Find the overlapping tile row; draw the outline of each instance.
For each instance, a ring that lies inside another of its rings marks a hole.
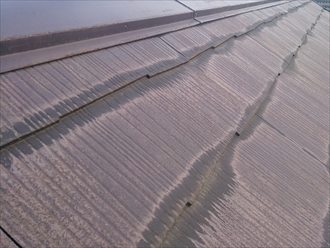
[[[176,50],[182,54],[189,59],[190,59],[201,53],[206,50],[212,47],[215,42],[218,38],[212,36],[207,32],[203,26],[195,27],[170,33],[163,36],[160,38],[163,40]]]
[[[106,245],[125,246],[137,244],[159,244],[186,202],[194,198],[225,147],[251,112],[248,108],[260,95],[255,89],[250,92],[253,98],[238,97],[234,90],[223,86],[220,78],[211,78],[199,72],[198,68],[212,58],[212,54],[205,54],[202,58],[198,58],[190,63],[149,79],[142,79],[127,87],[63,119],[54,126],[2,151],[1,186],[4,193],[1,204],[4,210],[2,214],[2,224],[23,246],[53,246]],[[220,65],[226,65],[227,69],[233,71],[239,64],[230,63],[232,57],[217,56]],[[260,83],[258,89],[263,92],[270,85]],[[219,75],[226,74],[226,68],[219,66]],[[247,57],[252,51],[242,51],[240,57]],[[247,77],[250,71],[242,69],[241,74]],[[30,230],[23,230],[23,226],[32,226]],[[230,53],[234,53],[233,49],[225,49]],[[273,81],[277,74],[274,70]]]
[[[172,237],[165,238],[169,229],[177,240],[173,245],[190,244],[196,236],[202,245],[211,241],[188,232],[183,224],[175,233],[171,228],[187,202],[194,202],[201,189],[206,186],[215,191],[213,197],[225,197],[237,176],[250,172],[238,164],[232,172],[227,168],[225,180],[217,180],[221,185],[221,189],[205,183],[236,132],[241,133],[267,95],[278,75],[287,64],[283,61],[292,51],[285,51],[277,55],[252,36],[242,35],[206,52],[187,63],[169,71],[156,75],[163,62],[155,63],[156,58],[148,59],[166,48],[161,48],[150,54],[149,40],[75,57],[66,60],[27,69],[28,77],[17,75],[24,72],[14,72],[10,77],[25,78],[38,82],[34,77],[52,80],[35,89],[29,84],[9,81],[16,86],[9,89],[17,96],[33,98],[34,104],[23,109],[28,114],[37,108],[41,117],[37,116],[35,123],[42,127],[43,103],[52,99],[42,94],[41,89],[56,95],[52,106],[56,106],[56,97],[72,92],[72,102],[64,100],[57,108],[65,114],[82,106],[78,111],[63,118],[56,124],[2,150],[0,171],[1,181],[1,226],[18,242],[25,247],[53,246],[60,247],[91,247],[160,245],[163,241],[174,242]],[[299,234],[305,234],[309,230],[303,212],[319,211],[314,223],[316,227],[314,234],[319,232],[319,221],[325,201],[320,195],[324,193],[324,187],[315,195],[314,191],[322,184],[308,174],[319,162],[294,146],[288,154],[302,152],[301,161],[312,161],[312,167],[299,169],[298,165],[288,170],[295,179],[309,179],[303,188],[284,194],[280,202],[289,201],[282,207],[274,204],[276,212],[270,211],[267,202],[277,195],[253,192],[259,184],[249,185],[243,179],[239,192],[245,196],[244,201],[249,201],[252,196],[259,201],[245,204],[256,213],[251,218],[250,229],[226,229],[233,233],[242,231],[246,236],[238,237],[238,241],[227,243],[244,244],[244,237],[250,237],[256,245],[268,240],[247,232],[269,213],[277,228],[281,223],[287,225],[284,219],[276,220],[279,211],[289,217],[293,206],[304,204],[300,212],[292,217],[297,223],[304,224]],[[271,238],[269,244],[286,243],[263,222],[264,233]],[[183,58],[173,50],[168,51],[162,56],[169,66]],[[309,191],[306,200],[298,194],[296,205],[292,205],[288,197],[303,190]],[[206,235],[223,235],[230,237],[228,232],[212,234],[215,229],[200,229],[200,223],[190,222],[198,230],[205,230]],[[301,39],[287,40],[283,38],[282,42],[293,48],[301,45]],[[247,147],[251,162],[256,158],[255,151],[260,142]],[[284,179],[270,164],[277,159],[273,156],[267,167],[275,178]],[[239,217],[229,214],[227,227],[239,225]],[[267,143],[262,148],[282,147],[283,137],[271,134],[279,140],[275,145]],[[127,87],[99,99],[111,87],[121,87],[124,82]],[[312,21],[299,26],[297,33],[302,36],[311,26]],[[320,167],[313,172],[326,183],[328,179]],[[5,121],[10,126],[10,121],[19,105],[14,102],[13,108]],[[110,75],[115,81],[108,80],[110,87],[96,86]],[[205,189],[202,194],[209,204],[213,204],[211,195]],[[274,26],[281,30],[281,23],[287,20],[279,17]],[[302,180],[290,182],[284,177],[285,185],[298,185]],[[257,170],[261,181],[268,175]],[[156,37],[151,43],[156,42],[160,46],[164,43]],[[292,231],[293,237],[289,244],[294,244],[296,232]],[[314,244],[308,236],[298,244],[303,244],[306,240]],[[260,133],[267,131],[268,126],[262,126]],[[239,213],[243,215],[245,210],[238,205]],[[288,162],[291,158],[283,157],[281,161]],[[280,179],[276,186],[283,188]],[[138,80],[128,86],[129,80]],[[263,205],[261,213],[255,210]],[[307,188],[312,182],[314,189]],[[236,203],[243,203],[236,197]],[[315,206],[309,201],[316,200]],[[146,73],[153,77],[145,78]],[[215,239],[212,247],[218,243]],[[236,224],[228,221],[237,220]],[[293,175],[292,170],[299,174]]]
[[[16,71],[7,73],[1,75],[1,93],[2,99],[1,117],[3,121],[1,128],[1,146],[15,139],[35,131],[59,120],[60,117],[96,100],[138,79],[147,75],[151,76],[170,69],[186,61],[184,57],[175,51],[158,38],[149,39],[77,56]]]
[[[160,37],[172,47],[189,59],[190,59],[210,48],[217,46],[236,35],[237,36],[244,34],[252,30],[262,23],[271,21],[276,18],[276,17],[287,13],[304,4],[302,3],[295,2],[294,6],[290,3],[279,5],[273,8],[268,8],[249,12],[239,15],[222,19],[214,22],[208,23],[194,27],[188,29],[170,33]]]
[[[323,230],[324,220],[329,204],[329,174],[324,166],[283,135],[263,121],[256,117],[247,130],[233,141],[205,187],[204,191],[191,207],[186,209],[179,220],[171,231],[163,245],[167,247],[242,247],[321,247],[324,243]]]
[[[330,134],[329,111],[330,92],[329,83],[330,79],[329,72],[330,57],[329,56],[329,30],[325,29],[328,35],[321,34],[319,29],[315,28],[310,34],[307,39],[307,43],[303,45],[303,49],[297,53],[297,57],[290,65],[285,74],[279,78],[274,91],[265,108],[258,115],[291,140],[297,143],[303,149],[324,164],[329,164],[329,132]],[[330,15],[326,13],[323,15]]]
[[[330,184],[329,169],[325,166],[329,158],[329,81],[329,74],[325,70],[329,65],[329,24],[325,23],[329,13],[323,13],[298,52],[296,57],[279,77],[269,96],[241,136],[234,138],[205,186],[205,189],[190,207],[185,209],[180,218],[172,228],[161,246],[168,247],[205,247],[213,246],[220,247],[325,247],[329,246],[329,218]]]
[[[65,245],[76,246],[82,243],[89,246],[106,244],[124,246],[145,242],[151,244],[160,243],[176,217],[186,202],[195,197],[216,161],[236,131],[240,132],[256,107],[255,102],[261,102],[264,94],[275,79],[283,61],[270,53],[247,36],[243,36],[237,39],[233,39],[226,44],[197,58],[186,65],[154,77],[138,81],[126,88],[69,116],[53,127],[3,151],[1,172],[4,195],[2,203],[4,211],[2,223],[21,243],[28,246],[49,245],[61,246]],[[257,48],[264,61],[260,62],[252,51]],[[25,226],[33,226],[31,230],[21,230]],[[251,70],[255,72],[254,77],[249,76]],[[243,79],[251,83],[244,84]],[[233,77],[234,73],[241,77]],[[157,212],[157,218],[152,219]]]
[[[233,92],[250,104],[246,112],[256,109],[264,99],[265,94],[269,89],[274,81],[278,73],[281,73],[283,69],[288,63],[282,61],[290,56],[301,44],[304,37],[311,26],[312,22],[300,26],[300,29],[296,28],[296,37],[292,41],[285,38],[286,34],[286,25],[289,20],[282,18],[271,23],[280,30],[284,30],[282,35],[278,34],[276,38],[286,41],[281,43],[283,47],[290,46],[292,51],[285,51],[277,56],[262,45],[259,40],[248,37],[246,35],[236,39],[231,39],[217,49],[206,52],[199,57],[197,68],[201,70],[198,72],[206,75],[216,82],[221,83],[229,92]],[[242,130],[245,122],[243,121],[242,126],[238,125],[238,131]],[[257,34],[260,36],[265,35],[262,30]],[[251,117],[248,113],[245,117]],[[254,83],[246,83],[246,81]]]
[[[315,5],[310,3],[300,8],[295,12],[292,13],[292,14],[280,17],[278,22],[273,22],[262,25],[253,31],[248,33],[248,35],[270,51],[274,53],[281,58],[285,58],[286,62],[290,61],[298,48],[297,44],[301,45],[302,41],[306,38],[307,31],[311,29],[312,25],[316,21],[315,14],[313,15],[309,14],[309,9]]]
[[[303,4],[297,1],[293,3],[283,4],[276,7],[276,11],[268,8],[247,13],[215,22],[171,33],[160,38],[152,38],[90,53],[31,67],[0,75],[2,106],[0,112],[1,120],[1,146],[41,129],[58,121],[61,117],[78,109],[146,75],[152,76],[184,63],[189,59],[210,48],[218,45],[233,36],[243,34],[254,28],[262,22],[270,21],[279,15],[284,14]]]

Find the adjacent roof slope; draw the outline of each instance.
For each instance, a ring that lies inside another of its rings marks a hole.
[[[289,3],[250,12],[151,38],[1,74],[1,83],[1,227],[21,246],[71,246],[220,246],[316,246],[329,245],[326,216],[329,209],[329,14],[314,3],[295,1]]]
[[[90,3],[86,1],[64,1],[55,3],[51,1],[36,2],[26,1],[20,4],[14,1],[0,1],[1,10],[0,51],[1,73],[55,60],[137,40],[192,26],[203,22],[239,14],[258,9],[284,4],[287,1],[271,0],[229,1],[201,1],[198,7],[184,1],[174,0],[162,0],[155,2],[136,0],[132,1],[123,0],[110,2],[102,1],[94,1]]]

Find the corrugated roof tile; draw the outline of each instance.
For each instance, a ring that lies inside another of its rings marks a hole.
[[[304,1],[295,1],[223,19],[165,35],[88,53],[7,73],[1,75],[1,190],[1,225],[21,246],[101,246],[293,246],[321,246],[324,242],[326,229],[323,223],[329,207],[329,155],[326,150],[329,146],[329,76],[327,65],[329,57],[328,13],[323,13],[315,4]]]
[[[185,211],[166,240],[164,246],[171,244],[176,244],[177,238],[172,234],[180,230],[185,230],[184,246],[216,246],[220,245],[237,246],[282,246],[290,245],[295,246],[322,246],[322,223],[329,201],[329,194],[328,189],[329,179],[324,166],[314,159],[285,137],[260,119],[254,121],[246,132],[233,143],[210,179],[203,193],[193,206]],[[194,229],[187,227],[197,225]]]
[[[1,230],[0,231],[0,243],[1,247],[6,248],[17,248],[16,244]]]
[[[153,39],[138,41],[133,44],[129,44],[100,51],[61,60],[13,72],[6,73],[1,75],[2,90],[4,96],[8,96],[16,95],[15,100],[12,101],[18,111],[11,114],[10,106],[3,105],[1,109],[1,115],[6,116],[11,125],[3,126],[2,133],[1,145],[8,143],[29,133],[37,130],[58,121],[61,117],[114,91],[138,79],[147,75],[153,76],[159,73],[170,69],[184,62],[184,57],[175,51],[158,38],[151,38]],[[24,108],[24,112],[19,110]],[[14,115],[22,115],[21,117]]]
[[[212,47],[214,43],[214,37],[207,32],[203,27],[199,26],[179,31],[170,33],[163,36],[160,38],[163,40],[177,51],[178,51],[182,54],[189,59],[191,59],[197,55]]]

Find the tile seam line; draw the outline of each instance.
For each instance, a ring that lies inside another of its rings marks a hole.
[[[254,112],[254,113],[248,120],[245,126],[241,132],[240,135],[249,127],[253,120],[257,115],[257,114],[260,109],[265,103],[265,102],[268,97],[272,92],[274,89],[277,82],[278,77],[284,72],[295,58],[295,54],[297,54],[297,53],[305,43],[307,39],[309,33],[312,31],[320,17],[323,12],[323,10],[321,10],[321,11],[313,23],[312,23],[310,28],[306,32],[306,34],[298,47],[294,52],[293,50],[293,54],[290,59],[286,66],[283,68],[282,72],[277,75],[274,81],[271,86],[265,94],[265,96],[261,103],[259,105]],[[226,153],[226,152],[235,140],[239,138],[235,134],[226,146],[209,174],[199,190],[197,191],[196,196],[191,203],[191,205],[195,205],[194,204],[199,198],[208,182],[213,174],[214,174],[218,164],[219,164],[222,158]],[[166,232],[166,234],[162,241],[159,245],[158,247],[163,247],[164,244],[172,230],[183,214],[188,207],[184,206],[181,211],[175,219],[172,225]],[[311,155],[307,153],[306,153],[309,157]]]
[[[255,113],[257,114],[255,116],[259,118],[266,124],[280,134],[284,137],[289,140],[293,143],[298,147],[300,148],[311,157],[318,162],[324,165],[325,167],[326,165],[326,164],[318,159],[317,157],[312,155],[305,151],[305,149],[300,146],[300,145],[290,138],[288,137],[282,132],[277,128],[275,127],[266,120],[261,116],[260,117],[259,113]]]
[[[18,243],[2,226],[0,226],[0,230],[15,244],[18,248],[22,248],[23,246]]]
[[[189,58],[189,56],[185,55],[180,51],[170,44],[169,42],[162,38],[165,35],[160,35],[159,38],[163,41],[169,46],[184,57],[184,58],[188,59],[188,61],[181,64],[189,63],[188,62],[190,61],[209,50],[216,48],[222,45],[232,38],[237,38],[241,36],[245,35],[255,30],[262,25],[272,22],[276,19],[282,16],[286,16],[288,14],[297,10],[297,9],[302,7],[306,5],[311,2],[306,2],[304,3],[303,3],[299,6],[293,8],[287,12],[286,13],[282,13],[268,21],[264,21],[259,24],[253,28],[248,30],[247,29],[245,33],[239,34],[234,34],[230,37],[221,42],[222,43],[211,45],[212,46],[206,48],[200,52],[195,55],[194,55]],[[242,15],[250,12],[262,10],[260,9],[256,9],[258,10],[253,10],[236,15],[226,17],[217,19],[206,23],[209,23],[236,16]],[[282,3],[277,5],[275,6],[278,6],[287,3]],[[201,26],[199,25],[198,25],[194,27]],[[262,9],[266,9],[267,8],[262,8]],[[174,33],[176,32],[172,32],[170,33]],[[211,38],[215,38],[213,37],[211,36]],[[269,7],[268,8],[272,8],[270,7]],[[158,73],[159,74],[162,72]]]
[[[0,152],[10,146],[18,143],[23,140],[54,126],[60,122],[63,119],[95,103],[104,99],[110,95],[114,94],[128,87],[136,82],[141,79],[146,77],[149,78],[153,77],[166,72],[172,70],[190,62],[190,61],[211,49],[215,48],[220,46],[232,38],[236,36],[235,33],[233,36],[227,39],[216,46],[212,46],[206,49],[189,59],[179,51],[170,45],[159,36],[158,37],[167,45],[172,49],[177,52],[181,55],[186,59],[181,63],[168,69],[154,74],[150,77],[149,73],[138,78],[126,84],[121,87],[95,99],[77,108],[76,109],[61,116],[56,120],[32,132],[26,134],[22,136],[0,146]],[[284,16],[293,11],[303,6],[310,2],[307,2],[293,9],[288,12],[275,17],[269,21],[260,23],[259,25],[252,29],[239,36],[241,36],[250,32],[254,30],[263,24],[271,22],[280,16]],[[55,61],[60,61],[59,59]]]
[[[74,110],[63,115],[53,122],[45,126],[27,134],[23,135],[22,136],[11,141],[1,146],[0,147],[0,152],[5,149],[22,141],[32,136],[48,129],[54,126],[67,117],[72,115],[89,106],[97,102],[101,101],[107,97],[118,92],[127,87],[129,87],[134,83],[139,80],[144,78],[147,76],[142,76],[125,85],[100,97],[93,100],[79,107]]]
[[[254,118],[256,116],[258,116],[258,113],[262,106],[264,105],[267,98],[272,92],[274,89],[277,83],[277,79],[284,73],[286,69],[290,66],[292,61],[296,58],[296,54],[300,51],[301,47],[305,45],[303,44],[306,42],[308,35],[313,29],[317,22],[323,11],[321,11],[321,13],[316,17],[315,22],[311,24],[311,27],[307,30],[303,40],[301,42],[297,49],[291,53],[290,59],[286,65],[283,69],[282,72],[277,75],[273,83],[270,88],[266,94],[264,99],[260,104],[253,116],[252,115],[242,131],[242,133],[247,129]]]
[[[4,149],[25,139],[35,134],[43,131],[60,122],[64,118],[98,101],[131,85],[135,82],[145,77],[149,78],[171,70],[179,67],[189,62],[195,58],[211,49],[215,48],[220,46],[229,40],[234,37],[238,37],[237,35],[233,35],[233,36],[227,39],[216,46],[212,46],[208,48],[197,54],[191,58],[181,63],[166,70],[157,73],[151,76],[148,74],[144,75],[121,87],[104,95],[99,97],[92,101],[83,105],[76,109],[60,117],[55,121],[49,124],[30,133],[24,135],[0,146],[0,153]],[[261,23],[254,28],[244,33],[239,35],[240,36],[247,34],[256,29],[261,25],[272,22],[272,21],[281,16],[284,16],[291,12],[292,12],[301,7],[311,2],[306,2],[292,9],[286,13],[283,13],[266,22]],[[163,42],[175,51],[187,59],[187,57],[173,47],[164,40],[159,36],[158,36]],[[322,10],[321,14],[324,11]]]

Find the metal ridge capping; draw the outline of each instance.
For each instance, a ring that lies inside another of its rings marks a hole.
[[[113,23],[104,25],[74,29],[67,30],[56,32],[51,32],[28,36],[10,38],[1,41],[1,46],[0,51],[1,55],[5,55],[38,49],[53,46],[74,42],[107,36],[139,30],[145,29],[187,20],[192,19],[192,13],[183,13],[174,15],[131,21],[120,23]]]
[[[258,0],[236,1],[222,1],[216,2],[213,6],[206,2],[203,4],[198,3],[204,1],[190,1],[182,0],[179,2],[182,2],[191,9],[194,10],[196,19],[199,20],[200,17],[214,15],[229,11],[231,11],[248,8],[254,7],[259,5],[272,4],[269,6],[276,5],[280,2],[281,3],[287,2],[289,1],[273,0]]]
[[[129,1],[111,2],[111,12],[103,14],[101,7],[106,9],[107,3],[94,8],[95,13],[101,12],[100,17],[86,17],[87,13],[78,17],[76,12],[82,10],[72,8],[70,2],[60,3],[67,5],[61,8],[50,1],[39,2],[37,7],[27,1],[28,11],[22,12],[21,8],[10,9],[5,2],[1,2],[2,14],[2,27],[0,45],[1,73],[51,61],[113,46],[189,27],[200,23],[199,17],[204,22],[221,18],[260,8],[286,3],[286,1],[268,1],[250,1],[246,3],[239,2],[238,4],[216,8],[211,6],[202,10],[191,8],[182,1],[157,1],[157,5],[151,1],[135,1],[128,3]],[[125,18],[112,17],[114,11],[124,13]],[[15,25],[11,28],[6,24],[20,23],[20,19],[24,22],[21,26]],[[44,15],[50,15],[50,21],[45,21]],[[82,3],[86,9],[92,7],[87,3]],[[90,19],[88,25],[83,18]],[[63,17],[62,22],[57,19]],[[60,17],[54,17],[56,13]],[[145,11],[141,10],[144,5]]]

